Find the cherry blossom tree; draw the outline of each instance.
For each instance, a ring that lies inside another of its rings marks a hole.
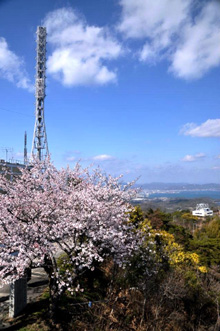
[[[119,265],[123,265],[128,257],[137,247],[137,237],[131,229],[128,221],[131,208],[129,202],[134,194],[129,185],[125,186],[120,183],[120,177],[116,178],[102,174],[100,170],[82,169],[78,164],[73,170],[69,168],[58,171],[49,160],[44,163],[36,161],[33,166],[22,169],[19,176],[14,176],[13,181],[9,181],[6,173],[0,176],[0,187],[2,192],[0,202],[0,278],[2,283],[10,283],[22,277],[28,267],[42,266],[48,274],[51,303],[51,311],[55,311],[59,295],[66,290],[78,290],[80,283],[80,275],[88,269],[93,270],[95,263],[102,262],[106,256],[111,255]],[[61,272],[57,264],[57,258],[61,253],[65,254],[67,263],[65,270]]]

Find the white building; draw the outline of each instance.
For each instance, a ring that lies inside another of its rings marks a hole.
[[[192,212],[192,215],[200,217],[211,216],[213,216],[213,211],[211,210],[210,209],[208,204],[200,203],[202,204],[197,204],[196,208],[197,209]]]

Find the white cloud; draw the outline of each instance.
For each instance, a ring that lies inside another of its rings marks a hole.
[[[118,29],[123,34],[125,38],[137,38],[143,41],[143,45],[139,52],[139,60],[147,62],[154,63],[163,59],[167,59],[169,63],[169,71],[179,78],[190,79],[199,78],[212,68],[217,67],[220,63],[220,54],[219,50],[220,40],[220,3],[214,0],[207,2],[196,2],[192,0],[121,0],[122,12],[121,20]]]
[[[66,158],[66,160],[72,162],[76,160],[76,157],[72,156],[70,156]]]
[[[118,27],[119,31],[125,34],[126,37],[131,38],[140,38],[147,37],[152,39],[158,36],[160,44],[164,46],[167,45],[171,38],[173,33],[178,29],[180,25],[186,18],[188,13],[191,0],[157,0],[153,1],[149,0],[121,0],[120,3],[122,7],[122,17],[121,22]]]
[[[112,60],[117,59],[123,52],[121,45],[114,39],[106,28],[88,25],[72,8],[62,8],[49,13],[46,18],[44,24],[46,25],[48,34],[48,42],[52,45],[53,51],[47,60],[48,72],[52,75],[66,86],[100,84],[101,85],[112,82],[116,82],[117,78],[116,71],[110,68],[109,61]]]
[[[197,137],[220,137],[220,119],[210,119],[200,125],[196,125],[195,123],[189,123],[185,124],[181,130],[180,129],[180,133],[188,136]]]
[[[194,155],[189,155],[189,154],[185,156],[182,160],[184,162],[193,162],[198,160],[201,159],[205,158],[205,154],[203,153],[198,153]]]
[[[94,156],[93,159],[94,160],[99,161],[112,160],[113,158],[113,156],[105,154],[101,154],[101,155]]]
[[[211,168],[214,170],[220,170],[220,167],[219,166],[215,166]]]
[[[220,43],[220,4],[216,2],[212,1],[204,7],[199,15],[195,18],[195,22],[185,26],[182,36],[181,41],[173,55],[172,62],[170,69],[172,71],[178,76],[186,79],[199,78],[205,74],[208,70],[217,66],[220,64],[220,51],[219,47]]]
[[[218,164],[215,164],[206,166],[206,162],[182,162],[178,162],[177,164],[168,162],[161,164],[137,163],[137,158],[132,157],[127,159],[121,159],[111,156],[108,161],[102,162],[99,160],[94,160],[94,157],[89,156],[85,156],[78,161],[83,164],[84,167],[91,166],[92,163],[95,167],[98,164],[105,173],[109,173],[114,176],[118,176],[124,173],[123,181],[132,181],[138,178],[138,183],[161,182],[171,183],[174,182],[179,183],[177,182],[200,183],[210,183],[215,182],[219,180],[219,171],[212,168]],[[197,155],[199,161],[199,154],[200,156],[200,160],[202,161],[202,157],[205,158],[205,156],[202,152],[195,155]],[[69,156],[74,155],[73,151]],[[108,155],[106,154],[100,154],[103,155]]]
[[[17,87],[21,88],[26,89],[31,92],[34,92],[34,88],[30,81],[26,72],[24,68],[24,65],[23,60],[9,49],[7,42],[4,38],[0,37],[0,77],[6,79],[11,82],[16,84]]]
[[[122,18],[118,27],[119,31],[123,33],[126,38],[141,38],[145,40],[145,44],[140,52],[140,59],[143,61],[159,60],[162,51],[167,49],[172,46],[173,39],[176,35],[181,27],[188,19],[188,17],[192,0],[153,0],[155,1],[147,0],[121,0],[120,3],[122,7]]]

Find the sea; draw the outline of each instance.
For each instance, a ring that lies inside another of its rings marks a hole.
[[[171,191],[156,192],[148,193],[148,198],[160,198],[164,197],[171,198],[183,198],[187,199],[198,198],[209,198],[215,200],[219,200],[220,202],[220,191],[216,190],[192,190],[190,191]]]

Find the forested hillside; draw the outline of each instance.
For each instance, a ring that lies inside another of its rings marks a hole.
[[[140,330],[219,330],[220,326],[219,310],[220,294],[220,270],[219,266],[220,258],[220,217],[200,221],[187,212],[177,212],[170,214],[157,210],[150,209],[144,213],[138,205],[130,214],[131,231],[142,234],[142,244],[136,254],[130,257],[130,261],[126,266],[120,267],[114,263],[111,255],[102,262],[97,262],[93,271],[89,270],[81,276],[81,291],[72,294],[67,292],[61,298],[57,315],[57,330]],[[46,291],[39,301],[40,305],[39,311],[34,313],[30,309],[17,322],[24,326],[21,330],[51,330],[50,321],[48,314],[48,295]],[[63,254],[58,261],[61,270],[66,267],[66,258]],[[198,223],[199,227],[194,226]]]

